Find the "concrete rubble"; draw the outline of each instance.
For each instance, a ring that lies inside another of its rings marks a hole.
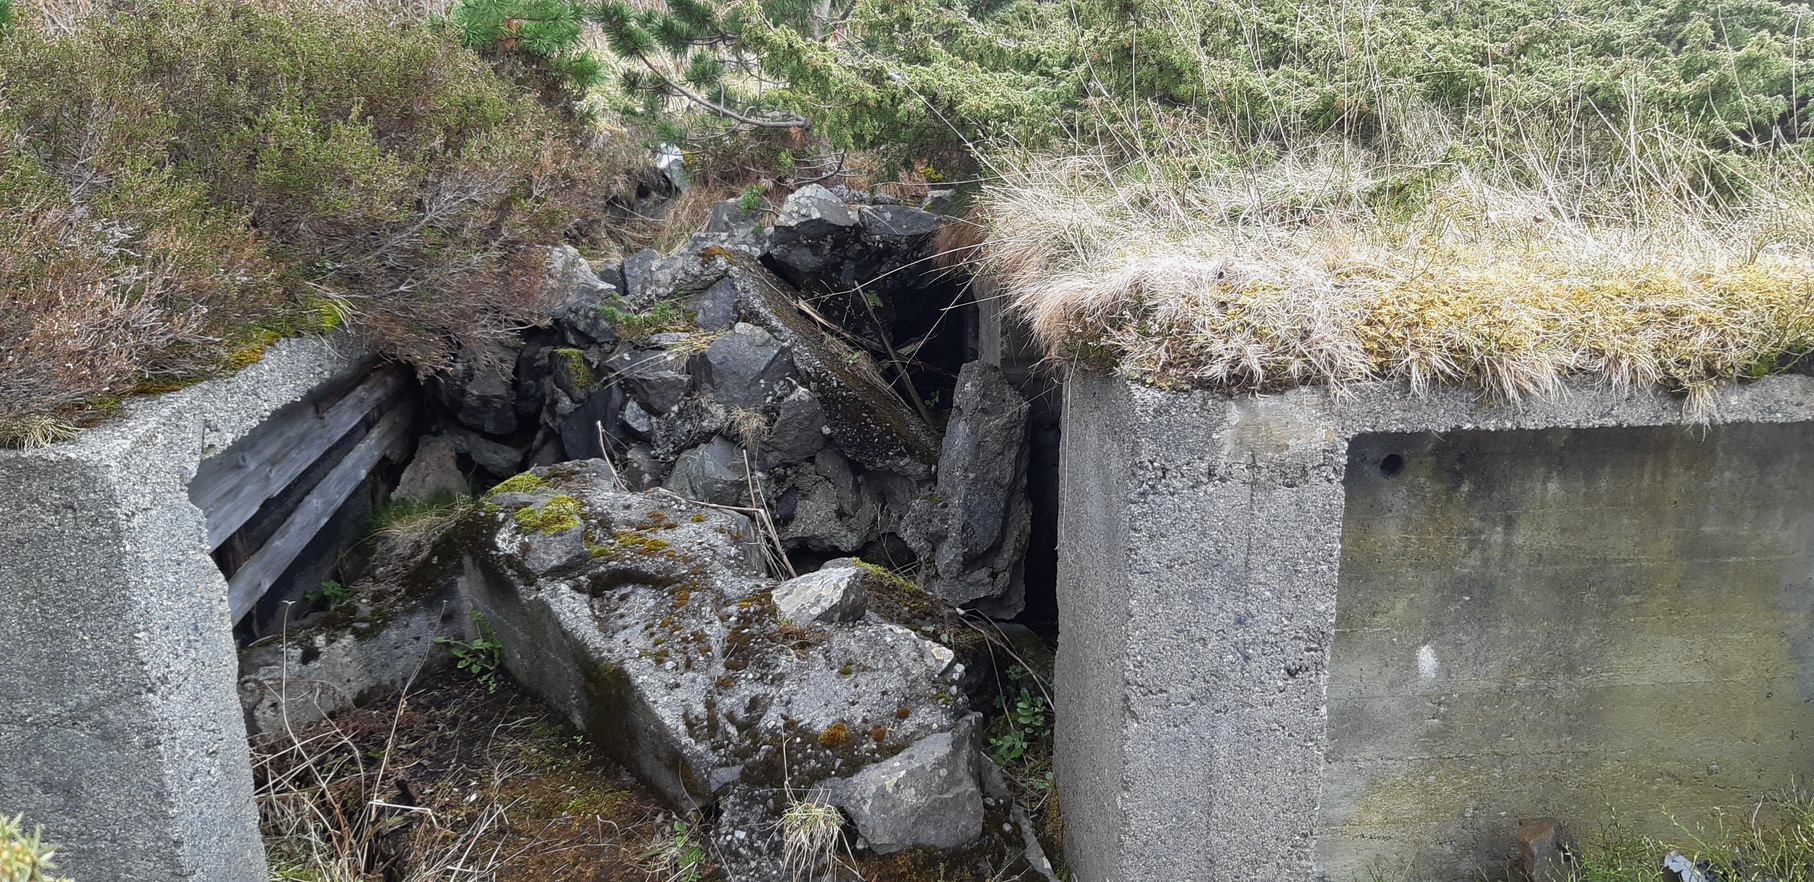
[[[715,841],[734,879],[777,879],[779,793],[816,794],[845,809],[863,843],[880,855],[903,848],[960,849],[1004,831],[985,827],[977,724],[964,693],[966,666],[952,649],[932,639],[912,621],[892,621],[879,612],[937,601],[855,561],[839,561],[816,573],[778,583],[752,566],[753,524],[743,515],[662,495],[621,491],[602,462],[556,464],[514,479],[476,511],[464,530],[464,593],[495,629],[511,674],[608,750],[680,811],[716,805]]]

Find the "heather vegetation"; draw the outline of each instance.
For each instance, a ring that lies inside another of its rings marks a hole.
[[[310,4],[159,0],[61,32],[33,25],[28,7],[0,44],[0,201],[0,299],[0,437],[13,444],[54,436],[136,390],[163,388],[251,361],[274,338],[347,320],[385,354],[431,368],[444,363],[464,338],[502,334],[534,314],[544,259],[527,245],[555,242],[578,214],[591,160],[573,145],[569,124],[448,38],[366,8],[332,9]]]

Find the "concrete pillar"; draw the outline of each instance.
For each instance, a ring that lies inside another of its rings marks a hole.
[[[228,615],[226,582],[211,559],[202,516],[185,493],[198,463],[350,363],[325,340],[292,340],[232,377],[127,404],[127,414],[82,432],[76,440],[37,450],[0,453],[0,812],[21,813],[60,846],[61,871],[81,880],[257,882],[266,878],[241,707],[236,693],[237,659]]]
[[[1242,878],[1288,880],[1308,877],[1325,732],[1324,671],[1334,618],[1345,443],[1310,414],[1280,400],[1178,396],[1104,377],[1077,377],[1068,384],[1060,536],[1057,776],[1066,823],[1067,855],[1079,881]]]

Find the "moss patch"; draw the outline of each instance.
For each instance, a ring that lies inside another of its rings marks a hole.
[[[580,525],[580,517],[584,512],[583,502],[571,495],[561,494],[552,497],[540,506],[527,507],[516,512],[511,518],[521,528],[547,534],[557,533]]]
[[[503,493],[534,493],[547,487],[546,481],[540,477],[531,473],[526,472],[504,480],[495,486],[486,493],[486,498]]]

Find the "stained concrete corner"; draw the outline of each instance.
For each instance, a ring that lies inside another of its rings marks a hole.
[[[0,812],[23,813],[28,825],[42,825],[46,841],[60,843],[60,870],[82,880],[249,882],[266,878],[243,721],[236,690],[237,663],[223,577],[211,559],[202,516],[185,492],[199,462],[239,438],[276,410],[353,364],[356,354],[337,340],[301,339],[275,345],[263,360],[232,376],[128,404],[125,415],[83,432],[73,441],[31,451],[0,451],[0,671]]]
[[[1661,393],[1585,389],[1520,408],[1486,407],[1462,391],[1417,396],[1396,385],[1252,396],[1165,391],[1117,379],[1080,374],[1067,383],[1060,539],[1057,778],[1065,814],[1068,858],[1079,882],[1216,878],[1349,881],[1376,867],[1418,878],[1454,878],[1492,867],[1501,827],[1507,845],[1520,810],[1594,820],[1608,803],[1710,806],[1741,789],[1814,771],[1789,742],[1814,722],[1814,705],[1801,694],[1814,679],[1814,589],[1807,580],[1814,519],[1800,514],[1794,488],[1814,479],[1814,461],[1781,466],[1784,448],[1814,439],[1814,379],[1785,376],[1720,391],[1708,426],[1685,420],[1680,400]],[[1598,550],[1567,543],[1598,528],[1604,542],[1629,546],[1648,529],[1647,507],[1672,501],[1681,509],[1659,522],[1677,541]],[[1673,700],[1721,711],[1708,725],[1688,725]],[[1735,713],[1769,720],[1726,738],[1714,730]],[[1670,743],[1663,763],[1632,746],[1654,732]],[[1727,617],[1702,609],[1717,595],[1748,607]],[[1712,584],[1730,576],[1748,583],[1722,596]],[[1579,581],[1602,568],[1612,573],[1597,590]],[[1724,777],[1686,771],[1725,760]],[[1663,483],[1663,503],[1631,490]],[[1557,786],[1588,775],[1600,789]],[[1651,426],[1644,441],[1613,430]],[[1597,451],[1595,464],[1573,464],[1581,451]],[[1467,486],[1497,475],[1498,490]]]

